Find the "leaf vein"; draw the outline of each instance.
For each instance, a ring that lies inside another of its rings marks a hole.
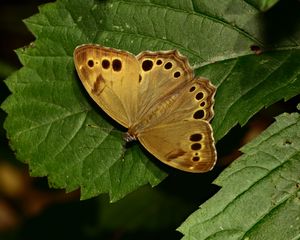
[[[290,157],[287,161],[283,162],[272,169],[271,171],[267,172],[267,174],[262,176],[262,177],[252,184],[247,188],[243,191],[238,194],[237,195],[233,200],[234,201],[229,202],[223,209],[214,215],[212,216],[208,219],[200,223],[202,223],[202,224],[206,222],[210,221],[215,218],[221,214],[233,204],[234,204],[235,201],[241,197],[246,193],[252,188],[268,177],[273,173],[279,170],[282,166],[286,164],[290,161],[291,161]],[[266,154],[270,154],[263,151],[260,151]],[[292,155],[294,156],[299,153],[296,153]],[[258,152],[257,155],[259,152],[258,150]],[[274,157],[276,158],[275,155]],[[277,206],[276,204],[275,207]],[[272,207],[271,209],[273,209]]]
[[[235,30],[240,33],[247,38],[250,39],[258,44],[262,46],[264,46],[263,42],[262,42],[248,33],[244,30],[235,26],[231,25],[223,20],[221,19],[219,19],[215,16],[210,16],[210,15],[199,12],[194,11],[194,12],[181,9],[173,7],[171,7],[167,5],[163,5],[156,3],[147,3],[143,2],[143,3],[132,1],[130,1],[130,5],[132,3],[136,5],[152,7],[155,7],[163,9],[168,9],[172,11],[175,11],[193,15],[198,17],[207,18],[212,21],[215,22],[219,23],[227,27]],[[121,2],[125,4],[129,4],[128,3],[122,0],[118,1]],[[193,6],[194,8],[194,3]]]
[[[267,78],[268,78],[277,70],[283,65],[285,61],[283,59],[277,68],[272,71],[271,71],[262,78],[254,85],[246,91],[242,93],[243,92],[239,91],[240,93],[238,96],[238,98],[230,104],[229,104],[226,112],[223,116],[222,121],[228,117],[228,113],[230,115],[232,108],[234,108],[235,107],[237,103],[241,102],[250,91],[254,91],[254,89],[260,88],[261,84],[263,84]],[[253,113],[249,116],[251,116],[255,113]],[[237,120],[238,122],[238,119]]]

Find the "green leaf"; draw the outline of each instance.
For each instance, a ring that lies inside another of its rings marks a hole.
[[[276,4],[279,0],[244,0],[247,2],[250,4],[251,4],[257,8],[261,11],[266,11],[268,10]]]
[[[299,48],[300,36],[299,22],[295,21],[294,31],[286,36],[281,28],[271,42],[260,13],[242,0],[228,1],[206,0],[160,1],[156,0],[126,1],[61,0],[41,7],[38,14],[27,19],[25,23],[36,38],[34,44],[16,51],[24,67],[5,80],[12,94],[1,107],[9,114],[4,124],[12,147],[21,161],[28,163],[32,176],[48,176],[51,185],[71,191],[80,186],[83,198],[89,198],[108,191],[113,202],[147,182],[155,187],[167,174],[156,165],[157,160],[149,159],[137,144],[130,148],[125,147],[120,127],[115,125],[91,100],[80,83],[74,67],[72,56],[75,46],[85,43],[96,43],[129,51],[136,54],[145,50],[156,50],[177,49],[188,57],[197,74],[207,77],[218,87],[213,124],[216,141],[221,138],[238,123],[244,124],[261,109],[281,99],[289,99],[300,92],[300,52]]]
[[[210,76],[211,79],[218,78],[216,99],[215,110],[216,115],[212,123],[216,139],[218,140],[226,134],[228,130],[232,128],[237,123],[245,125],[252,115],[260,110],[263,106],[266,107],[282,98],[286,100],[296,95],[300,92],[300,77],[299,73],[300,55],[300,50],[293,51],[286,50],[264,54],[257,56],[240,57],[234,60],[229,60],[225,62],[206,66],[202,70],[201,75]]]
[[[186,235],[183,239],[275,239],[298,239],[300,231],[300,199],[300,113],[294,113],[292,114],[283,114],[276,118],[276,122],[274,123],[258,137],[240,150],[245,154],[238,159],[218,177],[215,183],[223,188],[216,195],[201,206],[199,210],[195,212],[180,226],[179,230]]]

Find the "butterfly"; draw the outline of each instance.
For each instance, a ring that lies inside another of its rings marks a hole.
[[[216,89],[209,80],[202,77],[195,77],[186,57],[182,56],[177,50],[150,52],[145,50],[136,56],[126,51],[101,46],[94,44],[85,44],[77,47],[74,51],[74,63],[81,82],[92,99],[114,120],[128,129],[124,139],[128,141],[138,140],[151,154],[164,163],[178,169],[189,172],[206,172],[212,169],[216,162],[216,153],[212,128],[209,122],[213,117],[214,96]]]

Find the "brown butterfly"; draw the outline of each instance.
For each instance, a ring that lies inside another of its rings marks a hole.
[[[78,46],[74,52],[74,61],[77,72],[86,90],[96,103],[113,119],[128,129],[124,140],[129,141],[138,139],[143,146],[152,154],[164,163],[181,170],[191,172],[205,172],[212,169],[216,161],[216,152],[214,144],[213,132],[209,122],[214,116],[213,108],[215,88],[207,79],[200,77],[195,77],[186,57],[182,56],[177,50],[155,52],[145,51],[136,56],[128,52],[92,44]]]

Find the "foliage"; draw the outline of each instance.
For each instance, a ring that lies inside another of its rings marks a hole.
[[[222,173],[215,182],[215,183],[223,187],[214,197],[201,206],[201,209],[193,213],[179,229],[186,236],[182,239],[287,239],[298,239],[300,230],[300,220],[299,216],[300,210],[300,173],[300,113],[283,114],[276,118],[276,122],[270,126],[267,130],[256,139],[242,148],[241,150],[244,154]]]
[[[282,99],[288,100],[300,92],[300,20],[298,15],[291,14],[285,21],[278,22],[278,16],[270,14],[263,18],[261,12],[243,0],[228,1],[204,0],[196,0],[168,1],[148,0],[132,1],[61,0],[40,7],[39,13],[24,21],[36,38],[34,43],[16,52],[24,66],[5,81],[12,94],[1,106],[9,114],[5,122],[5,128],[12,147],[16,152],[18,159],[28,164],[32,176],[47,176],[50,184],[55,187],[71,191],[80,187],[82,199],[87,199],[105,192],[109,192],[111,201],[118,200],[139,187],[148,183],[154,187],[166,177],[166,170],[146,153],[137,143],[127,148],[122,138],[123,129],[113,123],[90,99],[81,85],[75,71],[72,57],[74,48],[82,43],[95,43],[126,50],[136,54],[144,50],[160,50],[177,49],[188,58],[196,73],[210,79],[218,88],[215,100],[215,117],[212,122],[215,137],[217,141],[227,134],[236,124],[245,125],[251,117],[262,109]],[[217,238],[218,228],[222,227],[234,239],[239,239],[243,236],[252,237],[259,232],[262,225],[254,225],[262,219],[268,224],[273,221],[281,221],[282,214],[295,206],[297,200],[295,186],[288,186],[290,182],[280,178],[290,171],[295,175],[294,180],[299,182],[299,175],[290,168],[289,164],[299,167],[299,149],[293,145],[299,135],[288,135],[294,132],[283,129],[276,132],[276,127],[281,128],[285,122],[299,121],[298,115],[278,117],[277,123],[261,137],[242,150],[246,153],[233,166],[222,174],[215,183],[223,186],[222,190],[204,206],[203,211],[197,211],[180,228],[186,238],[201,239],[199,232],[206,228],[204,235]],[[236,219],[230,211],[225,211],[227,205],[237,208],[236,228],[234,232],[225,225]],[[256,196],[265,208],[252,213],[251,204],[253,200],[251,196]],[[294,155],[283,159],[276,155],[284,148],[294,150]],[[291,193],[286,195],[264,190],[274,187],[278,182],[280,191]],[[279,158],[279,167],[267,165],[274,158]],[[292,144],[283,145],[282,140],[292,136],[296,137],[288,141]],[[299,131],[299,124],[295,123],[293,127],[295,132]],[[265,149],[275,148],[267,155]],[[226,198],[220,205],[219,196]],[[246,219],[245,224],[241,226],[241,219]],[[299,4],[291,12],[299,10]],[[240,179],[248,179],[243,185]],[[212,215],[218,214],[217,221]],[[236,198],[243,192],[242,198]],[[245,207],[246,211],[242,211],[240,207]],[[209,225],[200,225],[204,221]],[[267,140],[268,133],[272,139]],[[274,30],[273,24],[279,27]]]

